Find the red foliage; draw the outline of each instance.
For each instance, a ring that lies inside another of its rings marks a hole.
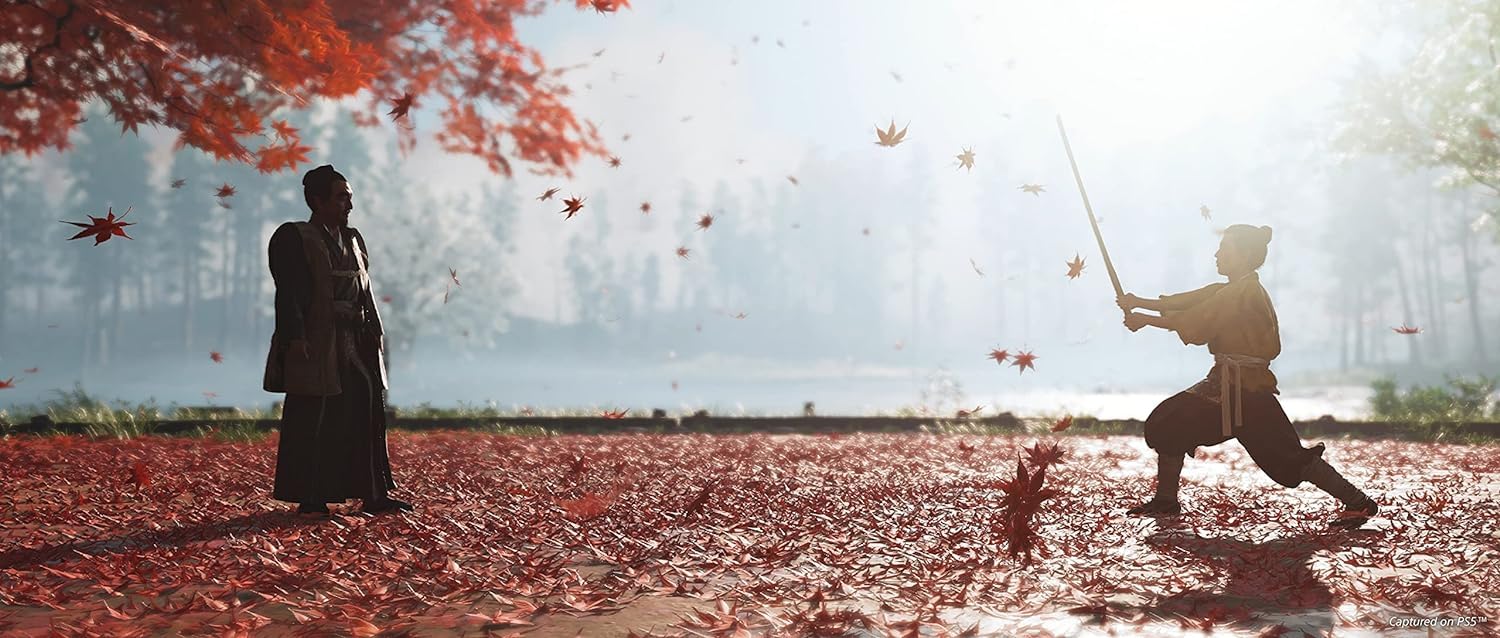
[[[0,153],[65,150],[87,102],[100,99],[124,130],[138,132],[142,123],[178,130],[177,148],[193,146],[217,158],[252,164],[265,173],[293,168],[307,159],[297,134],[268,121],[280,109],[306,109],[318,98],[338,99],[365,92],[370,108],[354,118],[362,126],[380,125],[374,112],[385,96],[400,95],[391,114],[400,117],[413,102],[431,94],[444,99],[444,127],[435,137],[445,151],[479,156],[496,172],[511,175],[509,156],[540,165],[539,174],[565,173],[583,154],[606,155],[594,124],[579,121],[563,100],[570,92],[557,79],[566,69],[549,69],[537,50],[521,42],[514,24],[543,12],[550,3],[540,0],[443,1],[400,0],[378,3],[350,0],[207,3],[184,0],[150,2],[42,0],[8,6],[0,15],[0,41],[15,45],[14,64],[0,71]],[[574,0],[575,8],[611,12],[630,5],[624,0]],[[266,138],[270,127],[280,138],[251,149],[242,140]],[[410,151],[416,140],[403,135],[402,148]]]
[[[93,236],[96,240],[96,246],[108,240],[114,236],[121,236],[129,239],[133,239],[126,234],[122,227],[135,224],[131,222],[123,222],[123,217],[129,213],[131,209],[122,214],[119,219],[115,218],[110,207],[106,218],[100,218],[90,215],[91,223],[62,221],[65,223],[80,227],[85,229],[68,239],[74,240],[88,236]]]
[[[11,389],[15,387],[14,378],[10,377],[4,380],[0,380],[0,389]]]

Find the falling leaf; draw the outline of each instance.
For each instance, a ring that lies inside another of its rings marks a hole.
[[[1067,262],[1068,270],[1066,276],[1071,279],[1076,279],[1081,273],[1084,267],[1084,262],[1076,252],[1074,260]]]
[[[626,418],[626,412],[624,411],[609,410],[601,413],[601,416],[606,419],[616,420]]]
[[[1066,415],[1055,422],[1051,429],[1052,432],[1059,432],[1067,429],[1072,425],[1073,421],[1072,415]]]
[[[901,351],[904,347],[904,343],[901,341],[897,341],[893,346],[894,350]]]
[[[387,294],[381,296],[381,301],[384,303],[391,303],[393,298],[391,295]]]
[[[958,167],[968,169],[970,173],[972,171],[975,154],[970,148],[964,147],[962,153],[956,156],[958,160]]]
[[[217,363],[222,363],[223,357],[221,353],[216,351],[211,351],[210,356],[211,360]]]
[[[1045,189],[1043,185],[1035,184],[1024,184],[1018,187],[1018,190],[1038,196],[1041,192],[1045,192]]]
[[[775,41],[777,45],[777,46],[781,48],[785,48],[785,44],[783,40],[779,38]]]
[[[569,219],[582,209],[584,198],[580,198],[576,197],[569,199],[564,199],[565,209],[558,212],[562,213],[567,213],[565,219]]]
[[[898,82],[902,82],[903,80],[901,75],[893,70],[889,72],[892,77]]]
[[[882,146],[893,147],[904,141],[904,137],[909,127],[909,124],[898,132],[896,130],[894,126],[894,120],[892,120],[888,130],[882,131],[877,125],[875,129],[879,138],[876,144]]]
[[[554,195],[561,190],[558,188],[549,188],[540,196],[536,198],[539,201],[545,201],[551,199],[553,195]]]
[[[631,139],[632,135],[630,133],[626,133],[622,135],[621,140],[624,141],[628,141]]]
[[[1010,356],[1007,350],[1001,349],[993,349],[986,357],[993,359],[999,364],[1003,364]]]
[[[696,226],[701,230],[706,230],[711,226],[714,220],[713,215],[705,213],[699,219]]]
[[[216,398],[218,396],[216,392],[210,391],[203,391],[202,394],[205,398],[210,399]]]
[[[679,383],[676,379],[671,381],[671,386],[673,391],[677,391],[679,388]]]
[[[602,48],[591,54],[594,55],[592,56],[597,58],[602,56],[606,50],[606,49]]]
[[[657,64],[661,64],[664,59],[665,55],[665,51],[664,51],[659,55]]]
[[[746,318],[747,314],[743,312],[738,312],[734,317],[735,319],[739,319],[741,320]]]
[[[679,246],[676,250],[676,255],[684,259],[688,259],[690,251],[691,250],[683,246]]]
[[[35,374],[39,372],[39,367],[34,367],[32,368],[28,368],[22,371],[27,374]]]
[[[460,283],[455,269],[449,267],[450,278],[454,285],[457,285],[461,287],[461,283]]]
[[[130,212],[130,208],[117,220],[113,214],[111,205],[106,218],[100,218],[89,215],[92,223],[70,222],[65,221],[61,222],[81,227],[85,229],[68,240],[74,240],[92,235],[96,240],[96,246],[108,240],[114,236],[121,236],[129,239],[133,239],[126,234],[123,228],[134,223],[121,221]]]
[[[409,92],[405,92],[402,97],[388,100],[392,103],[393,107],[388,113],[393,121],[407,116],[412,104],[414,96]]]
[[[957,410],[956,414],[956,418],[966,418],[975,415],[984,409],[984,405],[980,405],[972,410],[962,409]]]
[[[644,214],[648,214],[651,210],[652,206],[649,202],[642,202],[639,207],[640,211]]]
[[[1211,220],[1211,212],[1209,208],[1205,205],[1200,205],[1200,214],[1204,220]]]
[[[591,0],[591,5],[596,9],[596,13],[611,13],[615,12],[620,8],[629,6],[628,0]]]
[[[615,156],[611,156],[608,160],[608,165],[613,168],[618,168],[621,164],[621,160]]]
[[[982,277],[986,274],[978,267],[976,262],[971,258],[969,259],[971,266],[978,276]]]
[[[1032,361],[1038,357],[1028,351],[1024,351],[1016,354],[1012,366],[1020,366],[1020,372],[1023,373],[1025,369],[1030,368],[1034,369]]]
[[[1404,323],[1399,327],[1392,328],[1396,333],[1408,335],[1422,333],[1422,328],[1408,326]]]
[[[232,185],[225,183],[218,188],[215,195],[220,198],[229,197],[235,195],[237,191]]]
[[[799,180],[794,176],[788,175],[787,177],[788,181],[795,185],[800,185]]]
[[[4,380],[0,380],[0,389],[13,389],[15,386],[14,378],[11,377]]]
[[[863,229],[862,227],[862,235],[866,236],[870,236],[870,231],[868,227],[864,227]]]
[[[151,478],[148,466],[144,461],[137,461],[132,465],[127,481],[139,487],[145,487],[150,484]]]
[[[180,189],[186,182],[186,180],[180,178],[174,180],[171,184],[171,188],[176,189]]]

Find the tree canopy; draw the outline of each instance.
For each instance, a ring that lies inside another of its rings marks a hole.
[[[398,113],[432,95],[445,100],[442,129],[435,135],[445,151],[478,155],[495,172],[512,175],[511,157],[534,165],[536,174],[565,175],[582,154],[605,155],[595,125],[578,119],[564,101],[570,90],[557,80],[568,68],[548,68],[539,52],[518,40],[515,20],[543,12],[548,0],[258,0],[247,2],[84,0],[9,0],[0,15],[0,153],[35,154],[46,148],[69,149],[69,133],[82,122],[83,105],[101,99],[125,132],[146,123],[178,130],[177,148],[192,146],[216,157],[252,164],[267,173],[296,168],[310,151],[286,119],[274,119],[281,108],[306,109],[314,98],[343,98],[367,89],[370,109],[355,118],[362,126],[376,126],[387,105],[402,130],[402,147],[409,150],[416,140]],[[629,5],[627,0],[575,0],[576,8],[608,13]]]

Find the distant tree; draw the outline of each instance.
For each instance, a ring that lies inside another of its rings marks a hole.
[[[375,125],[394,100],[410,94],[412,106],[430,95],[446,99],[445,128],[436,136],[445,150],[479,156],[495,171],[510,175],[509,154],[542,166],[545,172],[564,172],[584,153],[605,155],[594,125],[582,126],[562,100],[570,91],[555,79],[564,69],[547,69],[538,51],[518,41],[516,20],[541,13],[549,3],[536,0],[502,0],[482,3],[405,0],[372,4],[361,0],[271,0],[210,4],[180,0],[147,2],[40,0],[8,5],[0,25],[0,40],[10,47],[0,80],[0,153],[66,148],[83,104],[99,97],[124,130],[136,131],[141,124],[159,124],[179,131],[178,145],[198,148],[218,158],[250,163],[265,172],[296,168],[307,160],[299,135],[270,134],[278,122],[268,115],[284,107],[306,108],[312,98],[342,98],[368,89],[369,109],[358,118],[363,125]],[[252,152],[240,138],[263,135],[266,142]],[[415,138],[407,135],[402,146],[409,149]],[[590,6],[590,0],[576,0],[580,9]],[[627,0],[615,0],[611,6],[628,6]],[[502,150],[502,136],[514,147]]]
[[[504,252],[491,232],[486,210],[471,196],[438,198],[425,183],[412,185],[401,162],[389,162],[377,172],[372,184],[356,194],[356,211],[364,210],[356,224],[368,244],[373,292],[380,307],[391,367],[410,358],[420,338],[443,337],[451,343],[488,348],[509,324],[504,302],[515,291],[515,277],[500,265]],[[452,285],[449,269],[457,270],[459,285]]]
[[[158,229],[160,217],[152,215],[147,144],[137,136],[124,136],[96,114],[80,129],[82,139],[67,156],[69,189],[64,206],[69,215],[80,220],[86,214],[103,215],[112,208],[117,216],[131,210],[127,220],[139,223],[126,229],[136,240],[118,238],[97,246],[86,240],[66,242],[56,248],[67,251],[68,258],[61,260],[68,281],[82,304],[83,368],[110,362],[111,349],[120,343],[120,314],[126,286],[139,286],[139,279],[125,275],[142,270],[127,268],[150,252],[157,241],[153,235]],[[61,233],[66,227],[58,225],[59,241],[72,235]]]
[[[32,164],[14,156],[0,158],[0,309],[0,352],[8,345],[9,332],[24,315],[22,309],[31,304],[33,325],[45,309],[44,296],[48,289],[56,283],[51,258],[55,252],[47,247],[56,237],[46,237],[46,231],[59,231],[49,223],[52,212],[47,205]],[[25,297],[32,292],[29,305]]]
[[[1496,25],[1500,25],[1500,3],[1471,0],[1408,0],[1384,7],[1387,22],[1381,32],[1412,36],[1393,68],[1384,68],[1369,59],[1351,88],[1346,112],[1333,137],[1347,151],[1389,154],[1403,159],[1413,166],[1446,170],[1443,183],[1450,187],[1477,185],[1500,195],[1500,99],[1500,75],[1495,72],[1500,63],[1494,42]],[[1496,212],[1493,202],[1483,213],[1493,216]]]
[[[162,196],[163,210],[172,221],[158,230],[164,259],[161,272],[164,292],[174,297],[180,296],[181,321],[179,331],[183,353],[202,346],[203,340],[197,333],[200,306],[203,300],[204,270],[209,263],[212,233],[218,211],[214,190],[221,184],[214,181],[214,163],[201,152],[191,149],[174,151],[167,178],[171,180],[184,180],[179,188],[169,188]],[[269,335],[263,335],[262,341],[268,343]]]

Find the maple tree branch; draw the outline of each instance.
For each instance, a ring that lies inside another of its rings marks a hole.
[[[1495,191],[1500,192],[1500,185],[1482,178],[1476,173],[1472,167],[1464,166],[1465,170],[1474,181]]]
[[[12,91],[35,86],[35,80],[33,76],[35,55],[48,48],[60,49],[61,41],[61,35],[63,26],[72,16],[76,7],[73,2],[68,2],[67,9],[62,16],[57,18],[54,27],[54,35],[52,41],[38,47],[27,54],[23,65],[24,73],[22,79],[16,82],[0,82],[0,90]],[[27,6],[32,6],[45,13],[50,17],[50,13],[35,4],[27,3]]]

